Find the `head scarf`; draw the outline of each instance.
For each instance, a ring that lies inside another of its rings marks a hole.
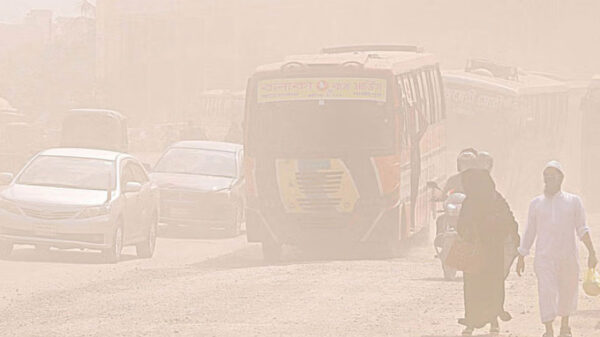
[[[470,169],[461,174],[463,189],[466,195],[466,199],[463,203],[459,220],[459,233],[466,237],[475,235],[484,240],[497,232],[499,221],[492,221],[495,217],[497,213],[498,199],[495,184],[488,171],[484,169]]]
[[[466,196],[473,201],[479,203],[484,203],[494,201],[496,194],[496,186],[488,171],[484,169],[469,169],[461,174],[462,183]]]

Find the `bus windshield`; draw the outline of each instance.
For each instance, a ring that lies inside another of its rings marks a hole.
[[[295,101],[273,102],[256,104],[249,119],[249,133],[248,146],[249,150],[256,148],[275,153],[338,153],[350,150],[379,151],[392,149],[394,145],[394,116],[384,102],[361,100],[301,100]]]

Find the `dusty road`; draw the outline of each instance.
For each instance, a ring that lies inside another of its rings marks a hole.
[[[196,239],[178,238],[177,233],[168,233],[169,238],[159,238],[157,254],[150,260],[138,260],[129,255],[126,261],[116,265],[101,264],[97,254],[76,252],[53,252],[48,256],[41,256],[33,250],[18,250],[11,261],[1,261],[0,298],[0,336],[384,336],[451,337],[461,333],[455,320],[462,315],[462,283],[442,281],[440,268],[429,245],[411,248],[404,256],[387,260],[346,260],[309,257],[304,253],[288,249],[283,263],[273,266],[263,265],[258,245],[246,245],[244,236],[232,239]],[[511,274],[507,284],[507,308],[514,316],[513,321],[502,325],[504,336],[541,337],[542,329],[538,322],[536,284],[529,259],[527,272],[523,279]],[[572,320],[575,336],[600,337],[600,298],[587,298],[582,293],[579,312]],[[596,244],[600,247],[600,226],[594,223]]]

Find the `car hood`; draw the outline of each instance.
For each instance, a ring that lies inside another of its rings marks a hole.
[[[1,191],[0,196],[5,199],[13,201],[20,204],[29,205],[54,205],[68,207],[83,207],[103,204],[107,198],[107,192],[100,190],[88,190],[82,189],[62,188],[41,186],[23,185],[15,184]]]
[[[160,188],[179,189],[188,189],[202,191],[206,192],[215,191],[231,188],[235,182],[236,178],[210,176],[182,174],[162,173],[152,173],[150,176],[153,183]]]

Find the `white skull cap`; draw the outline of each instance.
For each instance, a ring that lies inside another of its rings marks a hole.
[[[549,168],[553,168],[558,170],[559,171],[564,175],[564,171],[563,171],[561,163],[555,160],[551,160],[553,161],[548,162],[545,167],[544,170]]]

